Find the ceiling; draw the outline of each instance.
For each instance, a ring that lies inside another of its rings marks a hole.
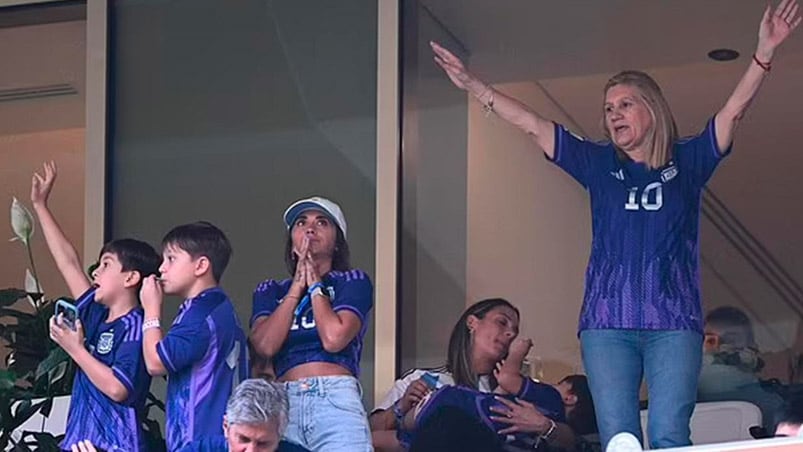
[[[668,2],[633,0],[542,0],[420,0],[421,4],[465,47],[471,70],[487,81],[501,83],[528,81],[537,83],[561,106],[586,136],[601,139],[599,127],[603,85],[612,74],[626,68],[647,70],[659,82],[673,110],[682,135],[697,133],[722,105],[750,62],[756,42],[759,21],[767,2],[763,0],[675,0]],[[803,125],[803,27],[799,28],[775,54],[772,72],[736,134],[734,151],[708,185],[800,284],[803,280],[803,187],[799,176],[803,169],[803,154],[798,133]],[[706,58],[710,49],[729,47],[742,54],[733,62],[716,62]]]
[[[82,20],[56,21],[58,17],[51,15],[57,10],[52,8],[44,10],[42,15],[37,17],[39,21],[47,19],[44,23],[36,23],[30,15],[23,14],[16,8],[0,8],[0,56],[3,62],[3,69],[0,73],[0,91],[12,89],[38,87],[61,84],[67,84],[74,88],[75,94],[64,95],[0,102],[0,136],[4,136],[42,131],[83,127],[85,112],[86,21]],[[25,19],[24,25],[6,26],[12,16]],[[64,18],[73,19],[73,10],[58,10],[62,13],[71,13]]]

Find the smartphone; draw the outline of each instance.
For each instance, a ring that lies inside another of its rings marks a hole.
[[[55,312],[56,317],[57,316],[62,313],[62,320],[64,324],[68,326],[71,330],[75,331],[77,329],[76,324],[78,317],[78,311],[77,307],[65,299],[61,298],[56,301]]]
[[[428,372],[427,372],[423,374],[421,378],[430,390],[432,390],[436,389],[439,378],[439,376]]]

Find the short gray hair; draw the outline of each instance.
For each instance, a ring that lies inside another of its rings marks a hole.
[[[278,434],[282,436],[288,424],[289,408],[288,396],[283,384],[268,381],[261,379],[245,379],[234,390],[228,401],[226,409],[226,419],[228,424],[266,424],[275,420],[278,424]]]

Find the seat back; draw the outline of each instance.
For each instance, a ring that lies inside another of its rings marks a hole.
[[[762,426],[762,417],[760,409],[752,403],[740,401],[728,401],[724,402],[705,402],[696,404],[691,420],[691,442],[696,445],[718,443],[752,439],[749,430],[751,426]],[[640,414],[645,449],[649,446],[648,430],[647,426],[648,410],[642,410]]]

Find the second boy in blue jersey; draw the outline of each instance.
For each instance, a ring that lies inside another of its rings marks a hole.
[[[225,234],[210,223],[200,222],[176,227],[163,238],[163,260],[160,270],[162,279],[148,278],[144,283],[141,296],[145,313],[143,349],[148,370],[151,375],[168,375],[166,410],[166,437],[169,450],[175,451],[202,437],[221,435],[223,418],[227,400],[233,388],[247,376],[247,342],[231,301],[218,285],[231,255],[231,248]],[[163,336],[160,324],[163,292],[185,298],[170,329]]]

